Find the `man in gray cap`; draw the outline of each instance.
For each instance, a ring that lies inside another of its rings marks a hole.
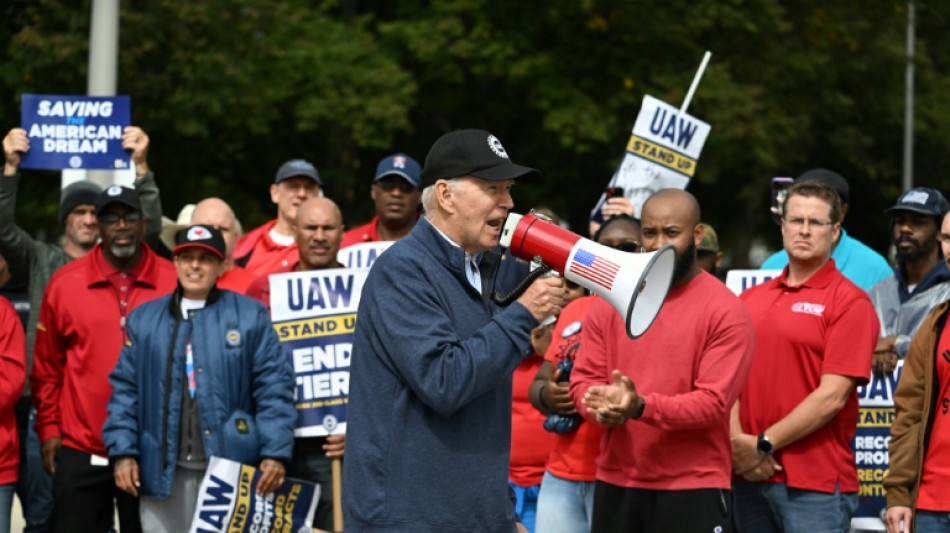
[[[842,226],[839,238],[834,244],[831,257],[835,262],[836,268],[848,279],[866,291],[878,282],[892,275],[891,268],[884,257],[863,243],[848,235]],[[836,190],[841,200],[841,213],[842,223],[849,208],[850,189],[847,182],[840,174],[827,169],[820,168],[807,171],[795,179],[795,183],[814,181],[826,184]],[[766,270],[782,270],[788,263],[788,255],[785,250],[781,250],[768,258],[759,268]]]
[[[498,138],[483,130],[457,130],[441,136],[430,149],[421,176],[424,213],[410,235],[400,240],[377,259],[365,283],[359,307],[354,340],[348,406],[347,443],[343,479],[343,502],[347,533],[472,531],[506,533],[524,530],[518,521],[507,480],[511,433],[512,371],[532,352],[531,331],[546,317],[559,312],[564,303],[563,280],[553,277],[538,278],[512,305],[501,309],[490,298],[500,257],[491,251],[498,245],[503,224],[513,204],[510,191],[515,181],[539,181],[539,171],[514,164]],[[409,487],[406,480],[426,480]]]
[[[884,212],[891,214],[891,230],[898,263],[891,276],[878,283],[868,292],[881,321],[881,337],[876,348],[872,366],[875,373],[879,375],[893,371],[898,359],[906,356],[911,339],[922,321],[931,310],[950,296],[950,271],[942,257],[939,241],[940,228],[945,214],[950,210],[950,205],[942,193],[932,188],[914,188],[903,193],[894,206]]]
[[[103,191],[99,185],[88,181],[75,182],[64,188],[60,198],[59,221],[65,230],[62,247],[35,239],[15,223],[16,198],[20,177],[18,173],[21,155],[31,148],[26,130],[13,127],[3,140],[5,162],[0,183],[0,253],[8,262],[11,274],[16,278],[29,279],[28,287],[30,306],[27,327],[27,373],[32,367],[36,330],[42,296],[51,275],[64,264],[84,256],[95,246],[99,237],[94,211],[95,198]],[[20,480],[16,489],[22,503],[27,532],[44,531],[52,500],[50,478],[42,468],[38,442],[29,420],[31,408],[30,389],[28,380],[24,393],[16,408],[21,446]],[[129,152],[136,171],[135,187],[147,224],[145,232],[146,241],[158,236],[161,225],[161,208],[158,188],[147,161],[149,138],[141,128],[130,126],[123,131],[122,146]]]
[[[294,159],[286,162],[278,169],[274,182],[270,187],[271,201],[278,206],[277,218],[251,231],[238,240],[234,252],[235,262],[246,269],[255,277],[269,274],[290,266],[297,262],[299,258],[294,238],[294,224],[299,206],[308,199],[322,195],[322,180],[313,164],[303,159]]]

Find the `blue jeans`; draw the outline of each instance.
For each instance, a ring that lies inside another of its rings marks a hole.
[[[20,501],[25,523],[24,533],[46,533],[48,518],[52,508],[52,478],[43,467],[38,436],[34,428],[36,412],[32,405],[29,397],[22,397],[16,405],[16,411],[20,451],[19,480],[15,485],[16,494]]]
[[[10,533],[11,512],[14,492],[14,484],[0,485],[0,533]]]
[[[850,528],[850,521],[857,508],[858,502],[857,493],[842,493],[838,490],[834,493],[827,493],[789,488],[783,483],[754,483],[736,480],[733,485],[734,507],[734,514],[738,531],[746,533],[847,533]]]
[[[594,481],[573,481],[558,477],[547,470],[543,478],[538,499],[537,510],[536,533],[582,533],[590,530],[593,509],[594,491]]]
[[[915,531],[921,533],[950,533],[950,513],[943,511],[937,511],[917,510],[915,517]]]
[[[509,485],[512,489],[516,497],[516,501],[515,510],[521,523],[530,533],[534,533],[540,485],[526,487],[522,487],[510,481]]]

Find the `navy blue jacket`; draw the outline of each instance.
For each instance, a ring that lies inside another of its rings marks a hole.
[[[103,438],[110,457],[136,457],[139,463],[142,495],[160,498],[169,497],[178,456],[181,400],[185,384],[185,347],[189,337],[193,347],[197,402],[205,452],[209,460],[212,455],[254,465],[264,457],[288,461],[292,453],[293,431],[297,416],[293,401],[295,382],[289,363],[283,353],[264,306],[255,300],[227,290],[213,289],[204,308],[190,311],[188,320],[180,318],[180,287],[173,294],[142,304],[129,314],[126,330],[128,340],[109,379],[114,389],[108,405],[108,418],[103,429]]]
[[[376,260],[364,286],[359,306],[351,364],[346,451],[343,478],[343,501],[347,533],[376,532],[450,532],[514,533],[516,516],[507,483],[510,442],[512,372],[531,351],[530,331],[539,323],[520,302],[502,309],[489,301],[498,254],[484,254],[480,267],[485,297],[478,293],[465,278],[463,250],[444,239],[423,216],[410,235],[394,244]]]

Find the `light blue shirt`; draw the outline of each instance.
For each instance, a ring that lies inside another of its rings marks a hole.
[[[839,241],[832,252],[831,256],[840,272],[853,283],[866,291],[882,280],[893,275],[893,270],[884,257],[866,245],[856,239],[849,237],[843,227]],[[788,263],[788,255],[784,249],[770,256],[759,268],[765,270],[783,270]]]
[[[481,253],[472,255],[465,251],[465,271],[466,277],[470,284],[481,294],[482,292],[482,283],[479,266],[482,255]],[[433,224],[432,226],[438,234],[448,242],[458,248],[462,248]]]

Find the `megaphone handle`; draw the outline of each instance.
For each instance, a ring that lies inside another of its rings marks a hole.
[[[496,291],[492,296],[493,301],[500,306],[505,306],[509,305],[522,295],[534,281],[551,271],[550,267],[542,263],[540,267],[530,271],[526,277],[507,295],[502,295]]]

